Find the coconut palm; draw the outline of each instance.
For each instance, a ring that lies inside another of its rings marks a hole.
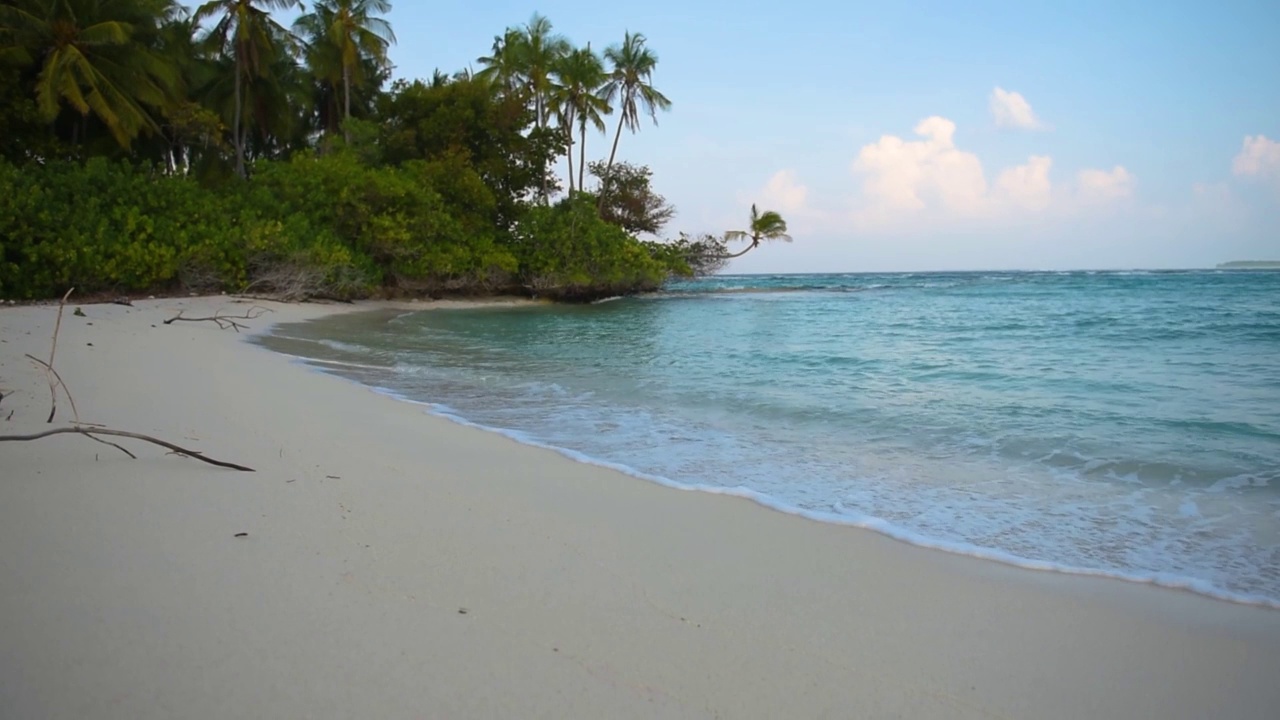
[[[751,208],[749,229],[729,231],[725,233],[724,240],[730,242],[741,240],[750,240],[750,244],[740,252],[723,256],[722,260],[732,259],[741,256],[760,245],[762,241],[777,240],[792,242],[791,236],[787,234],[787,224],[780,214],[774,211],[758,212],[757,207],[754,203]]]
[[[553,86],[552,90],[554,113],[565,133],[567,144],[566,156],[568,161],[570,192],[575,190],[573,151],[575,128],[580,132],[577,188],[581,188],[585,164],[585,140],[588,126],[592,126],[602,133],[607,129],[602,116],[610,112],[608,102],[598,94],[607,78],[602,61],[589,45],[585,48],[576,49],[561,57],[553,67]]]
[[[484,80],[507,94],[516,93],[523,83],[522,40],[521,32],[510,27],[502,36],[495,36],[490,56],[478,57],[477,61],[483,68],[475,74],[477,78]]]
[[[234,65],[234,83],[233,140],[236,156],[236,171],[242,177],[246,176],[244,160],[245,142],[243,126],[244,80],[264,77],[278,55],[293,50],[293,36],[270,16],[271,10],[286,10],[303,7],[301,0],[210,0],[198,7],[193,17],[196,23],[216,17],[216,22],[207,35],[207,42],[218,50],[232,56]]]
[[[546,127],[550,118],[550,107],[549,98],[552,84],[551,79],[553,68],[559,59],[570,52],[570,45],[564,37],[553,33],[553,26],[545,16],[535,13],[521,31],[521,51],[522,72],[526,88],[533,100],[535,107],[535,125],[539,128]]]
[[[365,79],[363,59],[372,59],[379,63],[385,63],[388,46],[396,41],[390,23],[374,14],[384,14],[390,11],[391,3],[386,0],[316,0],[312,12],[300,16],[293,26],[308,38],[310,54],[317,59],[312,63],[319,76],[337,85],[325,65],[335,65],[322,61],[325,56],[336,57],[343,89],[343,120],[349,120],[351,116],[351,90],[353,85],[361,85]],[[344,130],[344,137],[349,141],[349,131]]]
[[[2,56],[23,65],[35,65],[38,69],[35,86],[37,108],[46,121],[53,122],[65,104],[85,118],[91,114],[98,118],[119,144],[127,149],[140,132],[159,130],[152,113],[168,106],[175,98],[179,74],[149,45],[162,21],[177,15],[181,7],[169,0],[140,0],[130,3],[116,3],[109,0],[9,0],[0,5],[0,33],[4,33]]]
[[[624,126],[635,132],[639,130],[641,106],[657,125],[657,110],[670,110],[671,101],[652,86],[652,74],[658,59],[655,53],[646,47],[646,39],[643,34],[626,32],[623,44],[610,46],[604,54],[612,67],[609,79],[603,89],[604,96],[610,104],[615,102],[620,111],[619,121],[607,167],[612,167],[621,133]]]

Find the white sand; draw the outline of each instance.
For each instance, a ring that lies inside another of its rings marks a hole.
[[[201,315],[230,305],[222,298],[83,306],[88,316],[64,318],[56,364],[75,395],[82,419],[155,435],[257,468],[256,474],[221,470],[129,440],[138,460],[76,435],[0,447],[0,718],[781,718],[1280,718],[1280,613],[1137,584],[1033,572],[917,548],[866,531],[805,521],[734,498],[667,489],[426,415],[420,408],[305,369],[209,324],[161,324],[179,308]],[[0,389],[16,393],[0,402],[0,434],[44,430],[49,390],[23,353],[47,357],[54,307],[0,309]],[[254,329],[350,308],[327,306],[276,306]]]

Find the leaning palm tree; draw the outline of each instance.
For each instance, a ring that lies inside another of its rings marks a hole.
[[[314,52],[325,46],[336,55],[341,72],[344,120],[351,120],[351,91],[353,84],[363,84],[363,59],[370,58],[385,64],[388,47],[396,41],[389,22],[372,14],[384,14],[390,11],[391,3],[386,0],[316,0],[312,12],[300,16],[293,26],[306,36]],[[344,137],[350,141],[349,130],[344,130]]]
[[[153,114],[176,101],[179,74],[150,46],[162,22],[178,15],[181,7],[169,0],[140,0],[130,3],[114,3],[107,0],[8,0],[0,5],[1,58],[38,67],[35,88],[37,108],[46,121],[53,122],[65,104],[85,118],[91,114],[97,117],[121,146],[127,148],[141,132],[159,130]]]
[[[281,50],[292,51],[293,36],[270,16],[270,10],[285,10],[303,7],[301,0],[208,0],[197,9],[192,18],[197,24],[209,18],[218,18],[205,39],[213,48],[232,56],[234,65],[234,107],[232,121],[237,174],[245,178],[244,99],[243,84],[246,77],[252,80],[263,76]]]
[[[757,210],[757,206],[753,204],[751,209],[749,229],[729,231],[725,233],[724,240],[728,242],[743,240],[750,240],[750,244],[740,252],[722,256],[720,260],[726,260],[738,257],[759,246],[762,241],[775,240],[791,242],[792,238],[787,233],[787,224],[780,214],[772,210],[761,213]]]
[[[612,167],[621,133],[624,126],[630,129],[633,133],[639,131],[641,106],[657,125],[657,110],[670,110],[671,101],[652,86],[652,74],[657,62],[657,55],[646,47],[646,38],[643,34],[626,32],[622,45],[613,45],[606,50],[604,55],[612,67],[609,79],[601,92],[609,103],[616,101],[621,113],[607,167]]]
[[[568,161],[570,193],[575,190],[573,151],[575,128],[580,134],[577,188],[581,188],[585,163],[585,142],[588,125],[603,133],[606,129],[603,118],[610,110],[607,102],[599,93],[607,78],[602,61],[589,45],[585,48],[576,49],[561,57],[553,67],[552,101],[553,112],[565,134],[567,145],[566,157]]]

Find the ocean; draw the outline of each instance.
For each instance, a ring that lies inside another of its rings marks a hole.
[[[305,324],[280,325],[258,342],[321,369],[409,401],[428,403],[429,411],[659,482],[698,490],[745,495],[771,507],[825,521],[861,525],[909,542],[1041,569],[1105,575],[1187,589],[1230,600],[1280,606],[1280,272],[1189,271],[1181,272],[997,272],[723,276],[675,284],[665,293],[580,306],[547,305],[340,315]]]

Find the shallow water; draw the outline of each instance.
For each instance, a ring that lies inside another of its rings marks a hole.
[[[961,273],[727,276],[677,285],[664,295],[574,307],[553,306],[337,316],[313,323],[280,326],[264,345],[308,359],[318,367],[409,399],[432,402],[458,418],[677,484],[740,492],[775,506],[830,520],[866,525],[916,542],[1038,566],[1099,572],[1190,588],[1224,597],[1280,605],[1280,272]]]

